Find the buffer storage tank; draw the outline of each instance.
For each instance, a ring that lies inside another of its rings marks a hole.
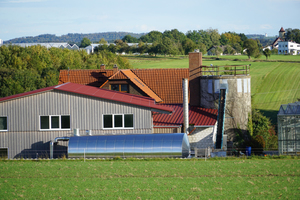
[[[173,133],[171,134],[146,134],[124,135],[102,135],[86,136],[70,137],[69,141],[68,152],[68,158],[80,158],[82,157],[91,158],[116,157],[114,156],[125,157],[188,157],[190,152],[190,147],[187,135],[184,133]]]

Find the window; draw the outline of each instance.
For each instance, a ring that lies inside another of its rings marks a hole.
[[[0,117],[0,131],[7,131],[7,117]]]
[[[293,45],[290,45],[290,47],[293,47]]]
[[[40,129],[43,130],[64,130],[62,129],[70,130],[70,116],[68,115],[55,115],[51,116],[53,115],[49,116],[40,116]]]
[[[106,129],[114,129],[129,128],[133,128],[133,114],[112,114],[108,115],[103,115],[103,128]]]
[[[129,91],[129,89],[128,84],[112,84],[110,85],[111,89],[112,90],[122,92],[128,93]]]

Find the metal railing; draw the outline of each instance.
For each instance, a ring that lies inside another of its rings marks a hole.
[[[202,66],[200,67],[200,71],[202,76],[212,76],[229,75],[234,75],[232,76],[242,75],[246,76],[250,74],[250,66],[252,65],[230,65],[226,66]]]

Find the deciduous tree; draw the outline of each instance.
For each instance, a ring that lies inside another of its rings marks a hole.
[[[259,55],[259,50],[258,45],[256,40],[251,39],[247,39],[244,43],[244,48],[246,48],[246,52],[248,56],[249,59],[251,59],[251,57],[255,57]]]

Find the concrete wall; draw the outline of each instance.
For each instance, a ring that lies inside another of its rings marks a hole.
[[[217,127],[216,125],[212,127],[197,127],[196,130],[191,133],[188,137],[190,144],[191,150],[194,150],[195,147],[202,149],[210,147],[210,148],[214,148],[214,144],[216,139],[216,135]]]
[[[200,80],[201,92],[201,101],[200,106],[207,108],[213,108],[218,109],[219,89],[220,83],[228,83],[228,88],[226,101],[225,124],[225,132],[228,136],[228,139],[232,141],[235,134],[235,130],[239,128],[242,130],[247,130],[248,118],[248,114],[251,113],[251,76],[225,76],[201,76]]]

